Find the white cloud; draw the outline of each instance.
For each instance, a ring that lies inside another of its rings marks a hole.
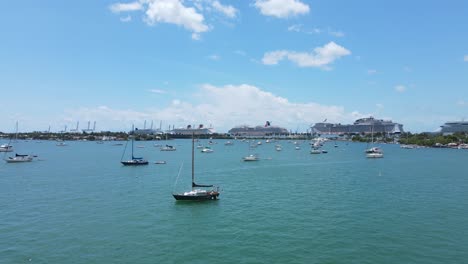
[[[279,18],[286,18],[290,16],[305,14],[309,13],[310,9],[308,5],[303,3],[298,0],[256,0],[254,5],[260,10],[261,14],[268,16],[273,16]]]
[[[142,10],[143,8],[142,4],[139,2],[133,2],[129,3],[117,3],[113,4],[109,7],[112,12],[117,13],[129,11],[135,11]]]
[[[216,0],[211,3],[212,7],[216,10],[222,13],[228,17],[231,18],[235,18],[238,11],[237,9],[232,6],[228,5],[229,6],[223,5],[218,1]]]
[[[402,93],[406,91],[406,87],[403,85],[398,85],[394,87],[395,91],[396,91],[400,93]]]
[[[329,31],[329,34],[336,37],[344,37],[345,34],[341,31]]]
[[[464,57],[464,61],[467,62],[468,62],[468,55],[465,55]]]
[[[216,61],[220,60],[220,56],[215,54],[211,55],[208,57],[208,58],[212,60]]]
[[[340,58],[351,54],[351,52],[345,48],[333,42],[330,42],[322,47],[315,48],[313,52],[309,53],[303,52],[299,52],[283,50],[269,52],[265,53],[262,60],[263,64],[268,65],[276,65],[280,61],[286,58],[301,67],[321,67],[327,69],[329,64]]]
[[[204,16],[194,8],[185,6],[183,0],[140,0],[129,3],[117,3],[110,6],[111,12],[118,13],[128,11],[135,11],[142,10],[145,14],[144,21],[149,25],[154,25],[160,23],[174,24],[183,27],[192,32],[192,39],[199,40],[201,37],[201,33],[208,31],[210,27],[206,25]]]
[[[138,111],[127,109],[112,109],[108,107],[84,108],[66,111],[66,117],[72,120],[97,120],[99,129],[110,130],[121,130],[124,124],[126,129],[130,129],[132,123],[141,123],[145,120],[161,120],[168,125],[185,126],[189,124],[213,124],[217,132],[226,132],[232,127],[243,124],[254,125],[261,125],[267,120],[272,121],[274,125],[285,127],[289,129],[296,129],[298,125],[306,126],[325,119],[335,122],[350,123],[356,119],[367,115],[363,115],[358,112],[346,112],[342,106],[324,105],[313,102],[300,103],[296,102],[291,102],[286,98],[271,93],[254,86],[245,84],[237,85],[228,85],[219,87],[208,84],[204,84],[193,98],[195,100],[199,99],[200,103],[175,100],[165,107]]]
[[[149,90],[149,92],[159,94],[164,94],[168,93],[164,90],[158,89],[153,89]]]
[[[373,69],[370,69],[366,72],[370,75],[373,75],[377,73],[377,70]]]
[[[468,105],[468,103],[463,100],[459,100],[459,102],[458,100],[456,104],[459,106],[464,106]]]
[[[204,16],[196,11],[194,8],[184,6],[181,0],[167,0],[163,1],[159,0],[148,0],[148,7],[146,11],[146,22],[151,25],[159,23],[166,23],[175,24],[183,27],[197,34],[208,31],[209,27],[204,23]]]
[[[133,18],[129,15],[125,17],[121,17],[120,20],[122,22],[130,22],[132,19]]]
[[[327,33],[332,36],[337,37],[343,37],[345,36],[344,32],[331,29],[332,28],[322,28],[314,27],[310,29],[305,28],[302,24],[296,24],[289,26],[287,30],[289,31],[301,33],[310,34],[318,34]]]
[[[288,31],[299,32],[303,31],[302,30],[303,25],[301,24],[294,24],[296,25],[292,25],[288,27]]]

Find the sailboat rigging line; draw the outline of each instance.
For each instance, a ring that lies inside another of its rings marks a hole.
[[[176,188],[179,177],[183,167],[183,161],[182,164],[180,166],[176,180],[174,185],[173,192],[175,192],[175,188]]]
[[[128,141],[127,139],[124,150],[121,157],[121,161],[122,161],[125,154],[128,143]]]

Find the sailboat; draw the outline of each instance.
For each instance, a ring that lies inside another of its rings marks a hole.
[[[247,162],[252,161],[259,161],[260,159],[258,155],[256,154],[252,154],[250,153],[249,155],[242,158],[242,160]],[[252,146],[248,141],[249,152],[251,152],[251,149],[256,147],[258,145],[254,145]]]
[[[366,149],[365,153],[367,158],[383,158],[383,152],[380,148],[376,147],[373,147]],[[371,131],[371,145],[373,145],[373,135],[374,131],[373,126],[372,124]]]
[[[121,163],[126,166],[149,165],[148,164],[150,163],[148,161],[140,157],[135,157],[134,154],[134,130],[132,126],[132,133],[131,138],[132,138],[131,142],[131,146],[132,148],[131,153],[132,159],[130,160],[121,160]],[[125,146],[124,152],[122,156],[122,159],[125,152],[126,147]],[[128,145],[128,140],[127,143]]]
[[[175,199],[179,201],[198,201],[213,200],[217,200],[219,195],[219,187],[215,187],[214,185],[203,185],[195,183],[194,166],[194,136],[192,133],[192,173],[191,171],[192,177],[192,187],[191,191],[186,192],[182,193],[174,193],[172,194]],[[209,190],[200,188],[209,188],[213,188]]]
[[[10,156],[4,159],[8,163],[15,163],[30,162],[33,160],[33,156],[28,154],[21,154],[15,153],[15,156]],[[16,141],[17,143],[18,126],[18,122],[16,122],[15,143]],[[7,144],[10,146],[12,145]]]

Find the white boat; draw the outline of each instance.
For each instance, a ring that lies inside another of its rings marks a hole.
[[[60,141],[56,143],[56,146],[67,146],[67,144],[65,142],[61,141]]]
[[[201,152],[204,153],[212,153],[214,150],[209,147],[206,147],[202,149]]]
[[[13,156],[5,157],[4,160],[8,163],[16,163],[29,162],[33,161],[33,156],[28,154],[20,154],[16,153],[15,156]],[[18,122],[16,122],[16,125],[15,142],[17,141],[18,127]],[[7,144],[5,147],[8,149],[11,145]],[[8,152],[10,151],[5,151]]]
[[[365,153],[367,158],[383,158],[383,151],[378,147],[372,147],[367,149],[366,149]],[[374,130],[373,129],[373,125],[371,128],[371,142],[372,146],[374,142],[373,139],[373,134]]]
[[[322,154],[322,151],[321,150],[317,148],[313,148],[310,152],[312,154]]]
[[[16,163],[27,162],[31,162],[33,160],[33,156],[29,155],[24,155],[16,154],[15,156],[6,158],[5,161],[8,163]]]
[[[160,148],[160,151],[174,151],[177,149],[173,146],[169,145],[165,145],[165,146]]]
[[[282,151],[282,147],[281,146],[277,146],[275,147],[276,151]]]
[[[228,141],[223,144],[225,145],[232,145],[234,144],[230,141]]]
[[[259,157],[257,155],[251,154],[250,155],[243,157],[243,161],[258,161],[259,159]]]
[[[0,152],[12,152],[13,150],[13,146],[9,144],[3,144],[1,145],[0,146]]]
[[[367,153],[366,156],[368,158],[383,158],[383,153]]]

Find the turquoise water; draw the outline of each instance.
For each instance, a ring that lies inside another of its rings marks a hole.
[[[308,144],[302,143],[302,150],[295,150],[292,143],[282,140],[283,151],[275,152],[275,143],[261,145],[254,151],[264,159],[258,162],[242,162],[241,158],[249,153],[248,144],[238,141],[232,146],[225,146],[222,140],[212,147],[215,153],[205,154],[196,151],[196,175],[198,183],[219,184],[223,190],[218,201],[198,203],[176,202],[171,195],[173,190],[182,191],[190,188],[190,140],[174,140],[169,143],[178,147],[176,152],[162,152],[150,142],[136,142],[135,152],[149,160],[152,164],[141,167],[123,167],[120,162],[124,146],[113,146],[113,142],[69,142],[67,147],[57,147],[54,142],[20,142],[21,148],[37,154],[39,159],[29,164],[0,164],[0,263],[205,263],[209,261],[222,263],[468,263],[468,151],[447,149],[401,149],[396,145],[381,145],[385,152],[385,159],[367,160],[363,154],[366,144],[338,142],[339,148],[333,148],[333,143],[325,144],[328,154],[310,155]],[[178,171],[182,161],[185,165],[174,189]],[[166,160],[166,165],[153,164],[158,160]]]

